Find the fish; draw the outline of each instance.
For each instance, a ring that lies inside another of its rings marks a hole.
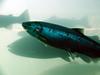
[[[26,10],[19,16],[7,15],[0,15],[0,28],[9,28],[10,26],[10,25],[18,23],[18,24],[22,24],[21,23],[29,20],[28,10]]]
[[[61,49],[65,50],[67,54],[71,56],[73,60],[76,57],[72,54],[82,54],[84,57],[84,55],[89,57],[93,59],[99,58],[100,56],[100,43],[98,43],[82,33],[84,32],[81,29],[81,33],[78,29],[69,28],[56,24],[46,22],[40,21],[30,21],[26,22],[23,22],[22,25],[25,30],[32,36],[36,38],[42,42],[50,46]]]
[[[3,1],[4,0],[0,0],[0,5]]]
[[[88,17],[86,16],[76,19],[74,18],[63,18],[57,17],[53,16],[55,17],[51,17],[45,20],[47,22],[57,24],[64,25],[65,27],[65,25],[70,28],[70,27],[74,27],[74,28],[82,26],[80,27],[84,27],[89,28],[91,27],[89,24]]]

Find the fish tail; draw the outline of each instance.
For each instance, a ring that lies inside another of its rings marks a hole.
[[[100,51],[100,45],[98,45],[97,44],[96,49]]]
[[[25,10],[20,16],[19,15],[17,19],[18,23],[21,23],[29,20],[29,17],[28,10]]]
[[[90,53],[93,55],[90,55],[94,58],[100,58],[100,45],[97,45],[93,47],[93,51],[92,48]]]

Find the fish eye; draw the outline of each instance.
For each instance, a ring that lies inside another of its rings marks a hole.
[[[37,26],[36,29],[37,32],[41,32],[42,31],[42,27],[41,26]]]
[[[40,31],[39,28],[36,28],[36,31],[39,32]]]

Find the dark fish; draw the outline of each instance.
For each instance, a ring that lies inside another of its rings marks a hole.
[[[88,56],[92,58],[99,58],[100,56],[100,44],[91,39],[83,34],[77,30],[69,28],[54,24],[45,22],[36,21],[34,22],[25,22],[22,24],[24,28],[25,28],[27,32],[41,41],[51,46],[62,49],[66,50],[67,53],[73,57],[73,55],[71,54],[77,53],[82,54]]]
[[[7,15],[0,15],[0,27],[6,27],[4,28],[10,27],[8,26],[16,23],[21,23],[26,21],[29,20],[28,11],[26,10],[19,16]]]

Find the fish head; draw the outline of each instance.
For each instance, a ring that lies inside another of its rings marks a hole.
[[[40,32],[41,34],[42,28],[42,27],[39,23],[35,22],[23,22],[22,25],[25,30],[30,34],[35,37],[39,37]]]

